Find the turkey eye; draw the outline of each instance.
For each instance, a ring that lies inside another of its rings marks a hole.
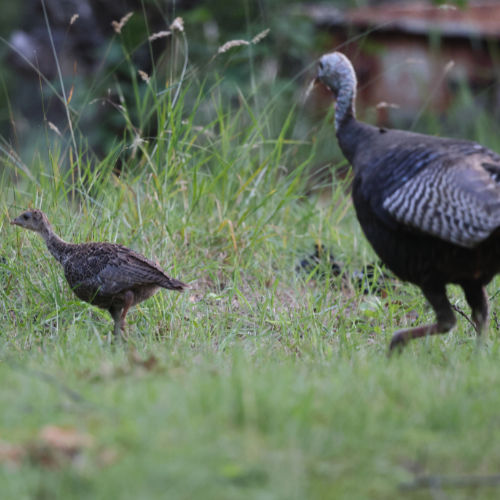
[[[28,220],[28,218],[29,218],[27,214],[23,214],[23,216],[22,216],[24,220]]]
[[[320,61],[319,60],[318,66],[320,70],[323,70],[324,66],[322,62]]]

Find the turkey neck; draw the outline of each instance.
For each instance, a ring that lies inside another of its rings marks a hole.
[[[362,162],[356,161],[356,157],[360,160],[365,154],[370,153],[371,145],[373,139],[376,134],[377,128],[362,122],[357,121],[353,115],[344,119],[337,128],[336,133],[339,145],[344,155],[356,172]]]
[[[50,225],[46,225],[40,233],[44,240],[50,253],[62,264],[65,259],[65,257],[72,246],[72,244],[66,242],[57,235],[52,229]]]
[[[349,71],[347,67],[342,76],[341,83],[338,89],[337,94],[335,113],[335,125],[336,133],[340,147],[345,156],[354,168],[355,166],[353,163],[357,148],[363,141],[368,139],[367,135],[371,132],[372,127],[366,124],[357,121],[355,114],[356,80],[354,71]]]
[[[342,83],[337,94],[335,114],[335,126],[337,133],[344,122],[351,118],[355,118],[355,107],[354,103],[356,92],[356,81],[354,76],[350,72],[346,72],[343,77]]]

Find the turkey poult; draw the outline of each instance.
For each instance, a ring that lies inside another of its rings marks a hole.
[[[117,338],[125,325],[125,318],[129,308],[151,297],[160,287],[173,290],[182,291],[187,285],[175,279],[170,278],[158,265],[141,255],[121,245],[102,242],[94,242],[78,244],[67,243],[55,234],[45,214],[39,210],[27,210],[10,223],[37,232],[43,237],[50,252],[63,267],[66,280],[78,298],[100,308],[108,310],[114,321],[114,334]]]
[[[390,350],[403,345],[411,339],[448,332],[456,325],[456,318],[446,294],[446,284],[453,283],[460,285],[472,310],[472,318],[479,335],[486,329],[488,321],[488,305],[485,287],[500,270],[500,156],[477,143],[461,140],[435,137],[404,131],[380,128],[357,121],[355,115],[356,75],[348,57],[336,52],[321,56],[317,78],[330,89],[336,98],[335,122],[336,134],[341,150],[354,169],[354,178],[352,196],[358,219],[367,238],[384,263],[400,278],[418,285],[433,308],[437,319],[436,323],[397,331],[391,339]]]

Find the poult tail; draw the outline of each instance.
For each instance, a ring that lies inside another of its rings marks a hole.
[[[169,278],[165,280],[165,281],[162,285],[164,288],[172,290],[182,291],[186,288],[190,288],[188,287],[190,286],[176,279],[172,278]]]

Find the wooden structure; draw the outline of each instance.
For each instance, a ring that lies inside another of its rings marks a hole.
[[[391,123],[412,120],[415,115],[424,109],[432,109],[442,113],[446,111],[461,85],[466,84],[471,88],[481,104],[500,114],[500,88],[498,84],[500,71],[500,1],[484,0],[478,1],[470,0],[466,8],[447,6],[438,6],[426,1],[416,1],[400,3],[387,3],[343,11],[327,5],[310,5],[304,8],[306,15],[311,18],[319,29],[328,31],[329,36],[326,50],[341,50],[352,60],[359,78],[359,92],[358,103],[362,115],[376,109],[378,123]]]

